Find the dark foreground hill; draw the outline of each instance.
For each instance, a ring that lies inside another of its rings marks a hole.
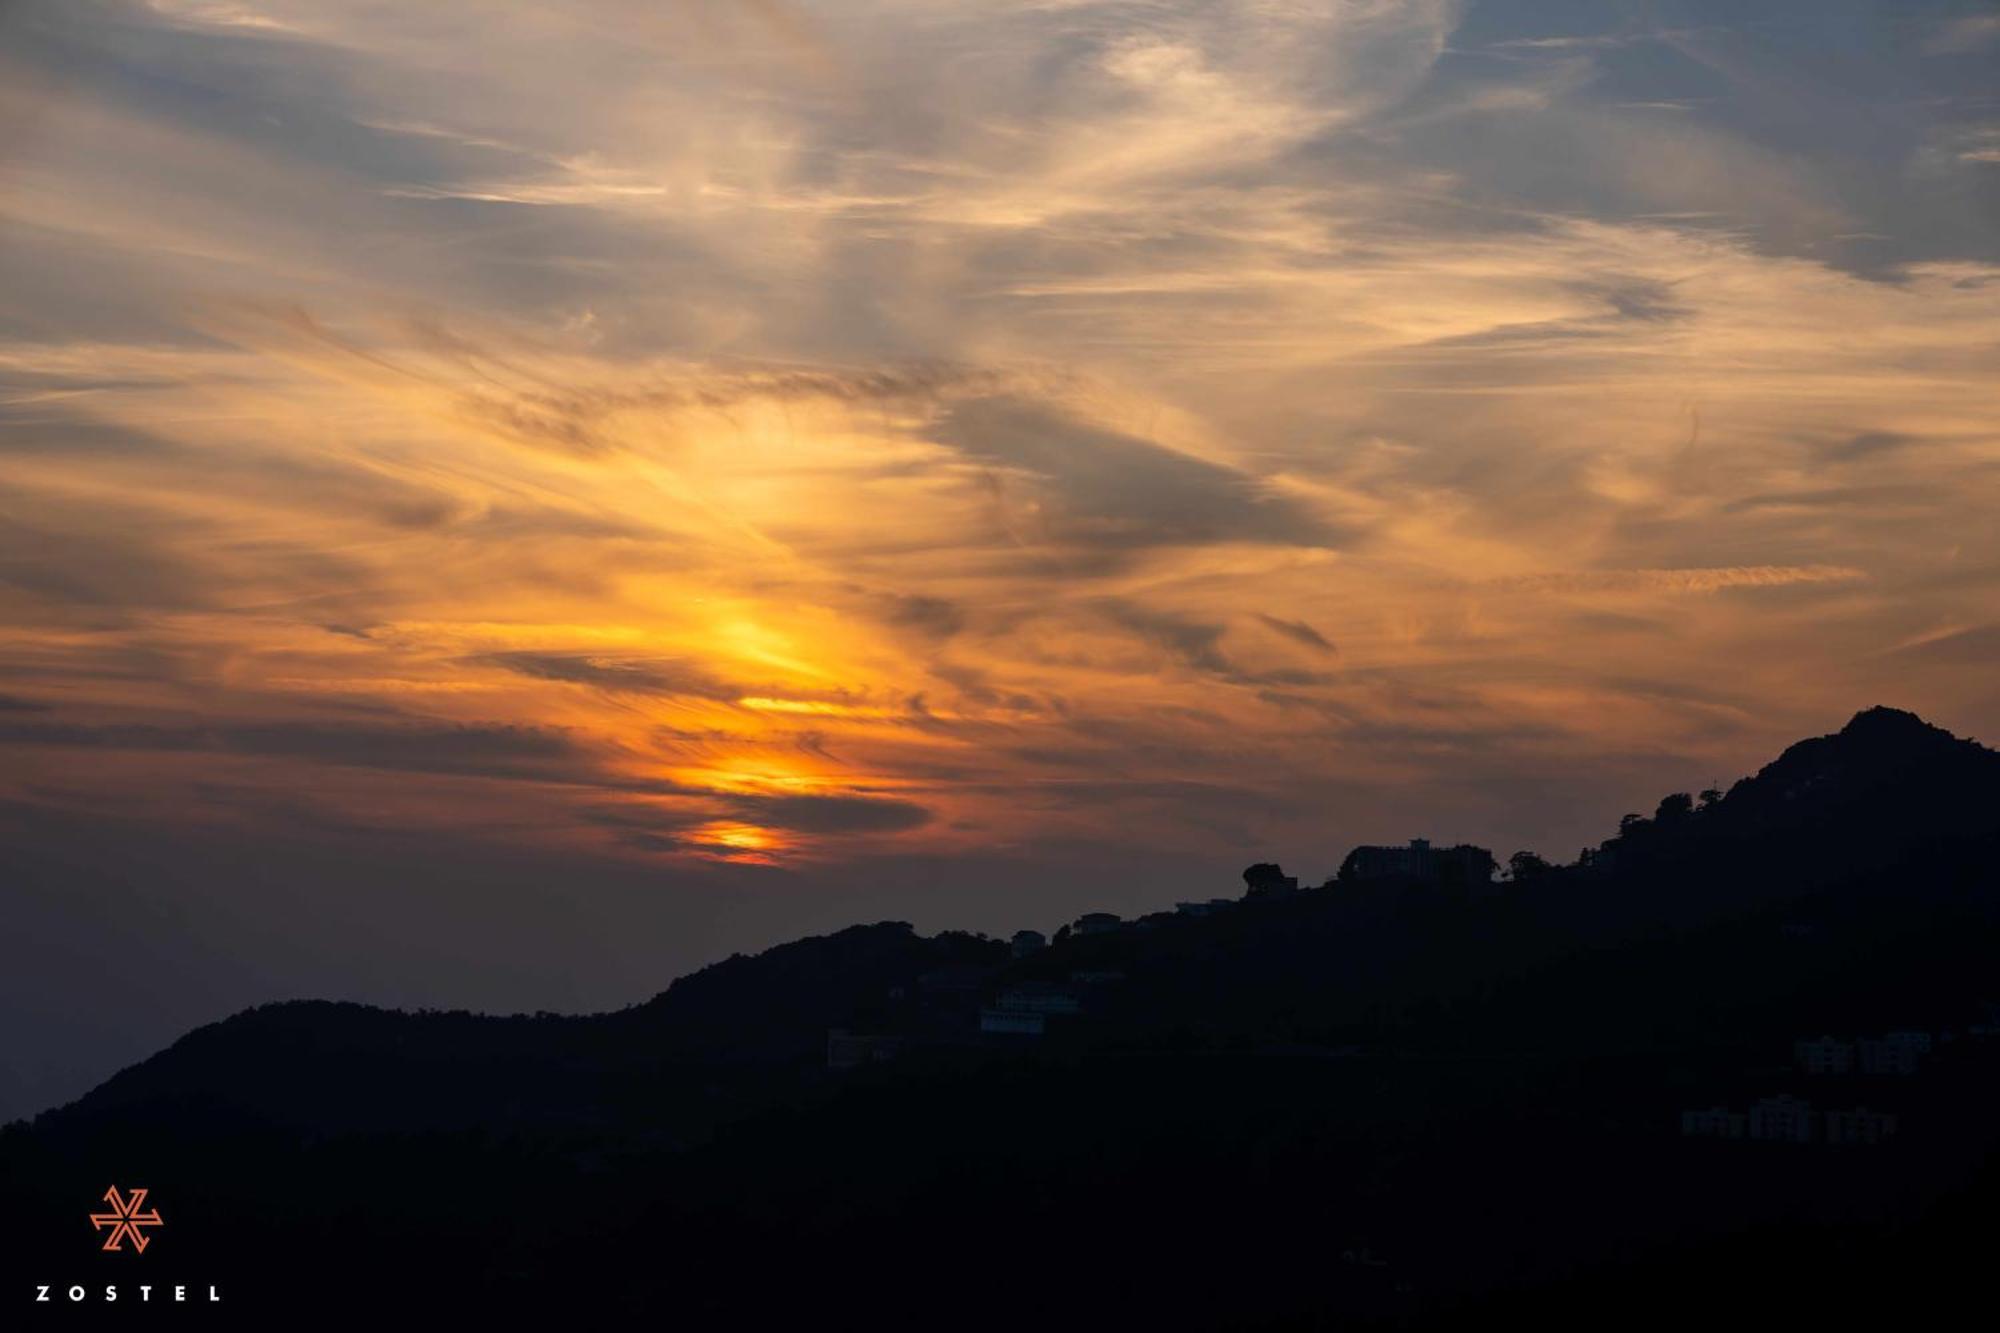
[[[266,1006],[196,1032],[69,1106],[0,1137],[8,1273],[21,1284],[220,1283],[229,1309],[268,1322],[391,1309],[747,1328],[794,1320],[834,1326],[1465,1326],[1516,1317],[1562,1326],[1677,1326],[1767,1308],[1841,1327],[1870,1314],[1902,1322],[1977,1285],[2000,1205],[2000,881],[2000,754],[1879,708],[1785,754],[1726,793],[1673,797],[1567,867],[1520,862],[1516,880],[1491,886],[1372,878],[1077,934],[1017,960],[1003,943],[883,922],[728,960],[625,1012],[580,1018],[396,1013],[331,1003]],[[145,1255],[97,1253],[84,1219],[112,1183],[147,1187],[172,1224]],[[1785,1095],[1811,1105],[1812,1142],[1683,1137],[1683,1110],[1751,1108]],[[1824,1034],[1871,1058],[1869,1069],[1811,1076],[1795,1069],[1793,1041]],[[980,1011],[1071,1005],[1036,1037],[980,1032]],[[1883,1127],[1885,1142],[1829,1143],[1830,1125]],[[1930,1047],[1888,1073],[1883,1037]],[[829,1028],[863,1035],[838,1049],[829,1069]]]

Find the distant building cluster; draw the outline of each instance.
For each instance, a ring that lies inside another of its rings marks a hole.
[[[1861,1107],[1845,1110],[1816,1111],[1809,1101],[1793,1096],[1785,1095],[1760,1099],[1742,1113],[1721,1106],[1681,1112],[1681,1134],[1686,1137],[1843,1145],[1880,1143],[1896,1135],[1897,1115]]]
[[[886,998],[896,1007],[893,1032],[867,1032],[835,1027],[827,1032],[827,1068],[847,1071],[896,1059],[909,1042],[950,1044],[983,1038],[1043,1037],[1054,1022],[1096,1009],[1103,988],[1126,980],[1122,970],[1099,966],[1071,970],[1067,982],[1024,979],[1006,983],[1000,966],[949,966],[923,973],[911,983],[889,987]],[[1244,892],[1240,900],[1222,897],[1178,902],[1172,912],[1154,912],[1129,920],[1106,910],[1083,913],[1051,937],[1031,928],[1015,931],[1007,942],[1010,962],[1034,959],[1068,940],[1157,931],[1189,918],[1206,918],[1251,906],[1292,899],[1303,892],[1299,880],[1274,863],[1258,863],[1243,871]],[[1489,850],[1465,845],[1437,849],[1421,837],[1402,847],[1358,847],[1345,859],[1340,878],[1444,884],[1490,884],[1497,865]]]
[[[1793,1095],[1766,1097],[1741,1112],[1718,1106],[1680,1112],[1681,1134],[1686,1137],[1833,1144],[1877,1144],[1897,1134],[1897,1115],[1864,1107],[1816,1111],[1809,1101]],[[1904,1029],[1852,1040],[1825,1035],[1793,1041],[1793,1063],[1799,1072],[1812,1079],[1912,1077],[1933,1050],[1935,1037],[1930,1031]]]
[[[1916,1075],[1922,1061],[1933,1050],[1933,1035],[1925,1031],[1904,1030],[1888,1032],[1884,1036],[1847,1041],[1828,1036],[1795,1041],[1794,1060],[1800,1071],[1813,1076],[1833,1076],[1859,1073],[1870,1077]]]

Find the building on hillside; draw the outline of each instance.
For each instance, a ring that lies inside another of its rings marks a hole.
[[[826,1064],[829,1069],[848,1069],[894,1060],[901,1052],[903,1039],[900,1035],[855,1033],[841,1028],[828,1030]]]
[[[1797,1039],[1793,1045],[1795,1063],[1800,1070],[1809,1075],[1845,1075],[1853,1072],[1855,1065],[1855,1044],[1824,1035],[1816,1039]]]
[[[1044,1013],[1008,1009],[997,1007],[985,1007],[980,1010],[980,1031],[985,1034],[1028,1036],[1040,1037],[1045,1034],[1047,1017]]]
[[[1823,1117],[1823,1138],[1827,1144],[1872,1144],[1879,1143],[1896,1135],[1897,1115],[1857,1107],[1846,1111],[1828,1110]]]
[[[1015,958],[1021,958],[1040,951],[1047,947],[1047,938],[1040,932],[1026,929],[1015,932],[1011,941],[1011,955]]]
[[[1747,1116],[1720,1106],[1699,1110],[1688,1110],[1681,1112],[1681,1132],[1684,1137],[1708,1137],[1738,1140],[1745,1138],[1747,1131]]]
[[[1022,981],[1014,984],[1002,990],[997,997],[997,1008],[1010,1011],[1068,1015],[1080,1012],[1082,1004],[1072,987],[1058,983],[1042,981]]]
[[[1199,902],[1177,902],[1175,910],[1177,915],[1189,917],[1207,917],[1221,910],[1235,905],[1235,900],[1224,898],[1218,898]]]
[[[1807,1143],[1814,1140],[1815,1115],[1809,1102],[1787,1095],[1762,1099],[1752,1105],[1747,1118],[1748,1137],[1754,1140]]]
[[[1023,981],[1001,989],[993,1004],[980,1009],[980,1031],[990,1034],[1036,1036],[1044,1035],[1049,1017],[1074,1015],[1081,1012],[1081,1002],[1074,989],[1059,983],[1043,981]]]
[[[1864,1074],[1872,1076],[1911,1076],[1917,1073],[1921,1060],[1931,1047],[1930,1033],[1894,1032],[1879,1038],[1862,1038],[1858,1043],[1860,1069]]]
[[[1358,846],[1351,851],[1342,864],[1338,878],[1343,882],[1402,880],[1430,885],[1476,887],[1490,884],[1498,866],[1490,850],[1466,844],[1443,848],[1434,847],[1427,839],[1415,838],[1406,846]]]

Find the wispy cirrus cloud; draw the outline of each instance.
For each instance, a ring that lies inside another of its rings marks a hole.
[[[1986,381],[2000,325],[1978,26],[1947,6],[1902,10],[1861,87],[1839,72],[1848,19],[1760,23],[1690,0],[1648,20],[1551,30],[1545,9],[1499,3],[823,4],[344,7],[101,1],[17,6],[6,18],[1,278],[16,297],[0,317],[0,669],[15,746],[42,772],[138,791],[162,770],[280,766],[348,815],[635,856],[830,865],[882,849],[964,856],[1029,837],[1090,843],[1115,804],[1117,836],[1208,837],[1190,814],[1236,792],[1231,836],[1294,846],[1363,835],[1379,788],[1484,838],[1522,813],[1469,793],[1481,775],[1535,766],[1656,783],[1686,755],[1724,766],[1880,695],[1981,722],[1994,705],[1946,650],[1885,665],[1879,647],[1992,620],[1995,414]],[[562,737],[563,753],[472,762],[464,736]],[[367,802],[346,785],[369,752],[380,781],[412,794]],[[1732,663],[1726,699],[1689,693],[1717,660]]]

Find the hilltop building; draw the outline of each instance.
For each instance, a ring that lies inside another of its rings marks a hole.
[[[1431,885],[1476,887],[1490,884],[1498,865],[1490,850],[1466,844],[1443,848],[1434,847],[1427,839],[1415,838],[1406,846],[1358,846],[1352,850],[1342,864],[1338,878],[1342,883],[1399,880]]]
[[[1176,904],[1175,913],[1180,916],[1197,918],[1210,916],[1220,911],[1234,906],[1236,900],[1225,898],[1215,898],[1204,901],[1183,901]]]

